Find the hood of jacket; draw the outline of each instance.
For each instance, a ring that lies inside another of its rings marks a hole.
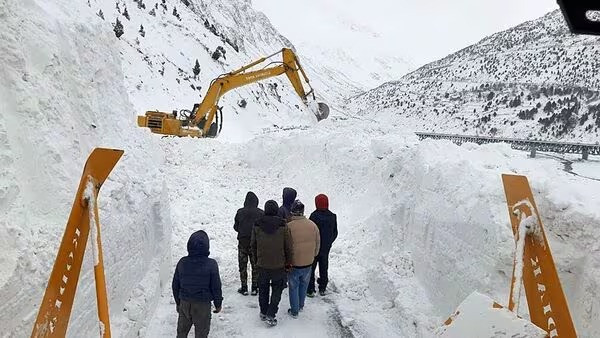
[[[246,207],[257,208],[259,203],[258,197],[253,192],[249,191],[246,196],[244,203],[244,207]]]
[[[266,202],[264,208],[264,212],[265,216],[276,216],[278,213],[279,206],[278,206],[277,202],[273,200],[270,200]]]
[[[315,197],[315,203],[316,209],[321,210],[327,210],[329,206],[329,204],[328,197],[324,194],[320,194]]]
[[[257,225],[267,234],[271,234],[275,233],[280,226],[285,226],[285,222],[282,218],[278,216],[278,212],[279,208],[277,202],[270,200],[265,203],[265,213],[263,217],[257,221]]]
[[[283,201],[282,205],[287,208],[288,211],[291,210],[291,207],[297,196],[297,193],[295,189],[289,187],[285,187],[283,190]]]
[[[209,256],[209,240],[208,236],[204,230],[200,230],[193,233],[190,237],[187,244],[187,248],[189,256]]]

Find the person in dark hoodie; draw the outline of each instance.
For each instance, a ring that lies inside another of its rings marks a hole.
[[[292,246],[290,232],[283,218],[278,216],[278,206],[275,201],[270,200],[265,203],[264,216],[259,219],[253,229],[251,240],[251,251],[253,256],[256,260],[256,265],[259,269],[258,283],[259,291],[259,296],[260,318],[270,326],[277,326],[277,321],[276,316],[282,292],[285,289],[287,276],[286,271],[291,266],[292,258]]]
[[[297,193],[295,189],[288,187],[283,188],[282,201],[283,199],[282,205],[279,209],[278,214],[279,216],[288,222],[291,217],[291,207],[297,196]]]
[[[338,235],[337,222],[337,216],[329,210],[329,204],[328,197],[324,194],[320,194],[315,197],[316,210],[310,215],[309,219],[317,225],[320,235],[320,249],[318,254],[313,263],[311,276],[308,287],[307,296],[314,297],[315,293],[315,274],[316,266],[319,265],[319,277],[317,281],[319,288],[319,292],[321,296],[325,295],[328,282],[329,253],[333,243],[336,239]]]
[[[172,289],[179,316],[177,326],[177,337],[182,338],[187,336],[193,324],[196,338],[207,337],[210,331],[211,313],[211,300],[215,307],[214,314],[221,311],[223,296],[222,298],[221,281],[217,262],[209,257],[209,239],[207,233],[201,230],[193,233],[190,237],[187,244],[188,256],[182,257],[177,264],[172,283]]]
[[[250,260],[252,271],[252,277],[251,292],[254,297],[258,292],[258,271],[255,265],[255,260],[251,258],[250,249],[250,242],[253,227],[258,219],[264,215],[263,211],[258,206],[259,201],[257,196],[252,192],[247,192],[245,200],[244,207],[237,211],[234,221],[234,230],[238,233],[237,237],[238,241],[238,258],[241,286],[237,293],[248,295],[248,271],[247,273],[248,260]]]

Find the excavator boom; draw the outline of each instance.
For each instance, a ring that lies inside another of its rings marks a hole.
[[[273,77],[286,74],[296,92],[304,104],[308,106],[308,100],[314,97],[314,92],[305,73],[293,51],[284,47],[282,50],[268,56],[259,59],[249,64],[231,72],[220,76],[213,80],[202,102],[186,115],[177,116],[177,112],[171,113],[152,111],[147,111],[144,116],[138,116],[138,126],[147,127],[154,133],[184,137],[184,136],[199,137],[216,137],[220,130],[218,113],[219,109],[218,102],[221,96],[233,89]],[[330,108],[324,103],[318,102],[318,111],[314,113],[319,121],[327,118]],[[280,53],[282,54],[282,61],[269,63],[277,65],[256,70],[251,69]],[[222,114],[219,120],[222,124]],[[305,84],[308,90],[305,89]]]

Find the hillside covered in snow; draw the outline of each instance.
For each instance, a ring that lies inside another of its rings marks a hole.
[[[379,87],[354,98],[348,108],[368,117],[381,119],[412,130],[445,133],[474,134],[522,138],[593,142],[597,141],[600,133],[600,57],[597,37],[572,35],[568,30],[561,13],[557,10],[539,19],[527,22],[505,31],[489,36],[478,43],[423,67],[395,81],[386,83]]]

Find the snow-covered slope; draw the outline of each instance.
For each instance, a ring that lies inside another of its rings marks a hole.
[[[155,294],[160,288],[170,250],[170,211],[163,198],[166,193],[159,168],[164,161],[162,152],[157,150],[157,140],[132,125],[136,113],[128,98],[121,67],[121,60],[114,36],[86,6],[74,5],[68,1],[9,1],[0,6],[0,17],[3,24],[0,34],[0,150],[2,161],[0,173],[0,323],[2,337],[25,337],[30,333],[65,226],[86,157],[93,148],[99,146],[125,149],[125,155],[104,186],[99,200],[104,243],[107,281],[115,331],[124,337],[133,333],[156,304]],[[97,330],[93,281],[93,263],[87,255],[84,261],[70,327],[73,336]]]
[[[375,89],[353,99],[350,110],[357,110],[370,117],[392,122],[416,130],[491,135],[527,138],[575,140],[590,142],[598,141],[600,129],[600,60],[597,37],[570,35],[560,11],[554,11],[539,19],[528,22],[486,38],[475,44],[445,58],[427,65],[409,74],[397,81],[386,83]]]
[[[220,0],[210,1],[192,0],[183,2],[174,0],[156,1],[142,0],[138,2],[118,0],[114,1],[91,2],[91,10],[102,14],[104,20],[97,18],[105,27],[112,28],[117,19],[122,24],[124,33],[119,39],[114,39],[113,43],[121,49],[127,88],[136,111],[141,115],[147,110],[171,111],[175,109],[191,109],[194,103],[200,102],[212,79],[222,74],[241,67],[261,57],[269,55],[285,47],[295,47],[273,28],[264,14],[254,11],[249,0],[237,1]],[[239,88],[226,94],[220,101],[224,114],[223,137],[232,140],[244,140],[265,129],[311,125],[317,122],[313,114],[306,110],[286,77],[282,76]],[[316,91],[317,96],[328,101],[331,96],[339,95],[326,91]],[[223,48],[226,57],[215,60],[211,57],[217,48]],[[197,59],[200,66],[200,73],[195,77],[193,70]],[[311,81],[320,75],[308,69],[307,74]],[[304,51],[298,48],[297,53],[301,61],[304,61]],[[242,100],[248,101],[244,109],[237,104]],[[281,61],[279,56],[271,61]],[[139,33],[142,26],[144,34]]]

